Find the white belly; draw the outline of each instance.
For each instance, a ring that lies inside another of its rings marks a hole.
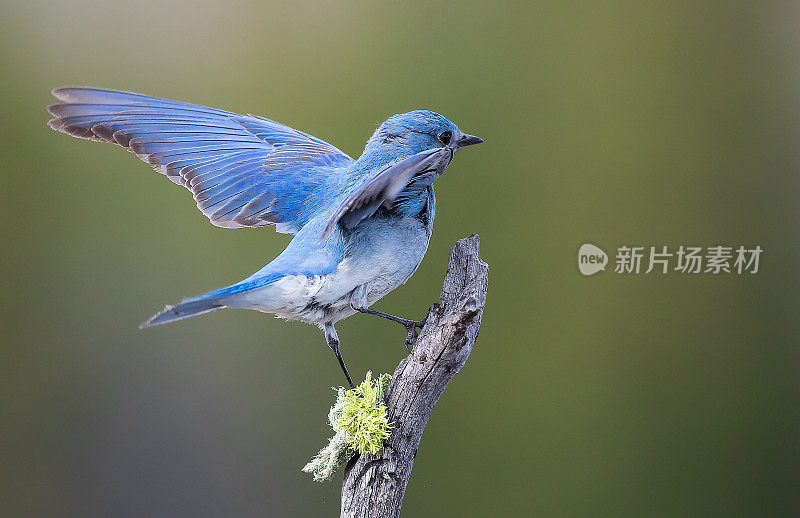
[[[288,275],[267,286],[236,295],[225,301],[229,307],[242,307],[274,314],[281,318],[304,321],[320,325],[326,322],[334,322],[356,313],[351,306],[368,307],[399,286],[405,283],[418,267],[427,249],[428,239],[427,231],[419,220],[410,218],[402,220],[375,219],[362,222],[352,235],[346,247],[345,257],[333,273],[320,276]]]

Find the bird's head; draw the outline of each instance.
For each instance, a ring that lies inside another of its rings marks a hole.
[[[427,110],[417,110],[405,113],[393,115],[380,125],[368,142],[364,152],[376,151],[402,157],[409,156],[428,149],[448,147],[454,150],[465,146],[483,142],[481,138],[464,133],[453,123],[445,117],[437,113]]]

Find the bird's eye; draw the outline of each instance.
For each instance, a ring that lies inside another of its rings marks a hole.
[[[444,145],[448,145],[450,142],[452,138],[452,132],[448,130],[443,132],[439,134],[438,138],[440,142]]]

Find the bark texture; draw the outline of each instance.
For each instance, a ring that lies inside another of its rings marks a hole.
[[[341,516],[349,518],[362,517],[399,517],[403,499],[423,432],[435,405],[452,379],[466,363],[477,338],[486,297],[488,280],[488,265],[479,258],[480,239],[476,233],[459,241],[452,248],[439,302],[430,307],[425,324],[416,342],[412,353],[399,363],[384,394],[390,422],[394,425],[391,435],[383,449],[376,454],[366,454],[354,457],[345,467],[342,491]]]

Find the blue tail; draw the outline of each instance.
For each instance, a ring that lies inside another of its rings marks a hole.
[[[173,306],[168,305],[161,311],[140,325],[139,329],[160,325],[207,313],[225,307],[220,301],[219,298],[201,299],[188,299],[181,303]]]
[[[210,312],[222,308],[227,307],[223,301],[227,297],[268,285],[280,278],[281,274],[266,274],[259,272],[235,284],[206,293],[197,297],[185,299],[177,305],[168,305],[161,311],[140,325],[140,329],[151,327],[176,321]]]

